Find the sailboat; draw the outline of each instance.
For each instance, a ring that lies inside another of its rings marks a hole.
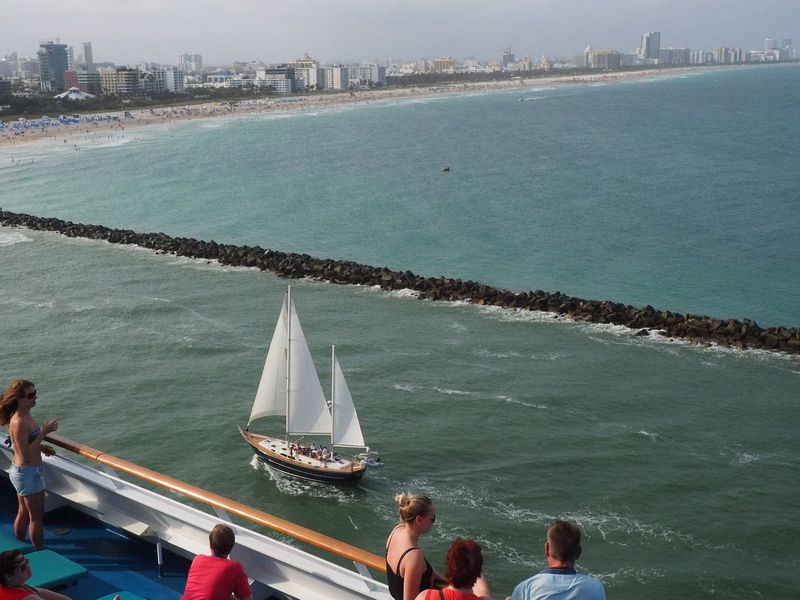
[[[363,476],[369,463],[375,464],[366,445],[352,398],[333,346],[331,353],[332,386],[330,407],[327,402],[291,297],[291,287],[286,293],[269,349],[247,427],[243,430],[239,428],[241,435],[254,449],[258,458],[273,468],[292,475],[317,481],[339,484],[354,484]],[[285,416],[285,435],[281,437],[250,432],[250,426],[254,421],[269,416]],[[305,435],[330,435],[331,448],[304,442]],[[352,456],[341,453],[333,447],[365,448],[365,452]]]

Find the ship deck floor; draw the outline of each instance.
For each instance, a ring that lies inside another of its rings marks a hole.
[[[130,537],[121,531],[109,528],[99,521],[67,507],[61,507],[45,514],[45,547],[54,551],[86,568],[90,574],[76,583],[59,591],[73,600],[94,600],[108,594],[126,590],[149,600],[179,600],[185,586],[190,561],[165,550],[163,554],[163,577],[159,577],[155,546]],[[17,510],[16,493],[6,478],[0,478],[0,531],[12,534],[13,521]]]

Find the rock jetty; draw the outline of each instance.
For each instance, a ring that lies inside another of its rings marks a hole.
[[[518,292],[496,288],[473,281],[440,277],[423,277],[408,271],[398,271],[346,261],[316,258],[305,254],[287,253],[254,246],[240,246],[190,238],[173,237],[163,233],[144,233],[10,212],[0,209],[0,224],[57,232],[65,236],[102,240],[116,244],[132,244],[163,253],[216,261],[223,265],[259,268],[286,278],[311,278],[339,284],[378,286],[384,290],[413,290],[422,299],[434,301],[458,301],[512,309],[549,312],[570,319],[595,323],[620,325],[635,329],[640,336],[654,334],[709,345],[713,344],[740,349],[760,349],[800,354],[800,328],[775,327],[763,328],[751,320],[725,319],[660,310],[650,306],[638,307],[605,300],[591,300],[566,295],[559,292],[531,291]]]

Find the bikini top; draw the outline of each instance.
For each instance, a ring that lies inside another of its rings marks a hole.
[[[33,442],[39,435],[41,432],[41,427],[37,426],[34,430],[29,433],[29,443]]]

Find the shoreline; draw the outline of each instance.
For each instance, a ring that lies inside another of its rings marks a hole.
[[[235,102],[217,101],[206,103],[113,111],[99,115],[87,115],[77,122],[64,122],[52,118],[47,126],[12,129],[20,120],[6,122],[6,127],[0,130],[0,147],[28,146],[35,142],[63,145],[76,138],[94,140],[112,137],[128,131],[134,131],[144,127],[205,119],[209,120],[265,114],[283,114],[355,104],[371,104],[400,99],[426,98],[561,86],[614,83],[637,79],[664,78],[688,73],[709,72],[738,67],[744,65],[728,65],[713,67],[680,67],[672,69],[653,69],[577,75],[561,75],[537,78],[486,82],[465,82],[422,87],[384,88],[367,91],[326,93],[309,96],[292,96],[244,100]],[[29,123],[42,123],[40,118]]]

